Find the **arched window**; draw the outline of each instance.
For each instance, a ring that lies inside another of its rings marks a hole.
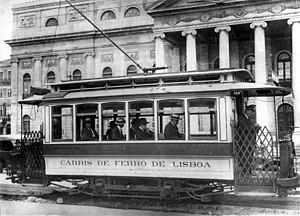
[[[81,71],[77,69],[75,71],[74,69],[73,76],[73,80],[80,80],[82,78]]]
[[[127,69],[127,74],[128,76],[137,74],[137,69],[134,65],[130,65]]]
[[[23,99],[28,98],[30,95],[31,79],[31,78],[30,74],[26,73],[25,75],[24,73],[23,80]]]
[[[219,61],[220,63],[219,58],[219,57],[217,58],[213,61],[213,69],[219,69],[220,67],[219,63],[220,65]]]
[[[58,19],[52,18],[51,18],[47,20],[45,26],[47,27],[54,26],[58,26],[59,24],[57,20]]]
[[[280,85],[283,86],[287,87],[291,87],[291,57],[288,53],[284,52],[279,55],[278,54],[277,61],[277,73],[279,80]]]
[[[30,117],[28,115],[24,115],[23,118],[23,126],[22,124],[23,128],[24,133],[25,132],[29,132],[30,130]]]
[[[47,77],[47,83],[54,83],[55,81],[55,73],[53,71],[49,71],[51,72],[48,72]]]
[[[109,11],[104,12],[102,15],[100,20],[107,20],[116,19],[116,16],[114,12],[109,10]]]
[[[111,77],[112,77],[112,69],[109,67],[105,67],[103,70],[103,76],[104,78]]]
[[[294,115],[293,108],[291,105],[287,104],[284,104],[280,105],[277,111],[278,119],[278,132],[279,138],[282,138],[286,133],[288,131],[294,126]]]
[[[245,69],[249,70],[254,77],[255,73],[255,59],[254,55],[250,55],[246,57],[244,63],[244,65]]]
[[[132,7],[128,9],[127,10],[125,13],[124,17],[132,17],[141,16],[141,14],[139,10],[140,9],[134,8],[136,7]]]

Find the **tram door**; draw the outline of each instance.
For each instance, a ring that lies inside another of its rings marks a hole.
[[[276,181],[278,163],[276,155],[276,143],[273,138],[267,127],[257,127],[253,126],[249,127],[243,127],[238,124],[234,127],[233,137],[234,139],[235,165],[235,189],[236,193],[254,192],[259,193],[276,193],[275,181]],[[237,107],[238,121],[241,119],[241,115],[244,115],[244,100],[241,98],[236,98]]]

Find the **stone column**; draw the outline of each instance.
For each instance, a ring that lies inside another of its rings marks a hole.
[[[68,76],[68,63],[67,65],[68,61],[67,63],[68,55],[66,54],[62,54],[64,55],[60,55],[58,56],[59,62],[59,68],[60,76],[60,80],[67,80],[70,79],[66,76]]]
[[[220,69],[229,68],[230,68],[230,52],[229,33],[231,29],[231,27],[229,26],[223,26],[215,28],[215,32],[219,34],[219,60],[220,66],[219,64]]]
[[[84,56],[86,59],[86,70],[84,79],[85,78],[93,78],[95,77],[94,70],[94,61],[95,53],[93,52],[89,52],[91,53],[85,53]]]
[[[34,87],[42,87],[42,57],[38,56],[33,58],[34,64],[34,78],[33,83],[32,81]]]
[[[298,18],[293,18],[288,20],[288,24],[293,26],[292,27],[292,83],[294,102],[293,101],[294,115],[294,126],[299,128],[295,128],[294,132],[293,139],[294,142],[297,147],[296,148],[300,146],[300,86],[300,54],[300,43],[299,39],[300,35],[300,17],[296,17]]]
[[[186,55],[187,71],[192,71],[197,70],[197,62],[196,45],[196,37],[197,31],[193,29],[191,30],[185,30],[182,32],[182,36],[186,36]]]
[[[19,62],[18,58],[12,58],[11,61],[11,86],[12,90],[11,101],[11,134],[17,134],[21,131],[18,131],[18,118],[19,114],[18,103],[18,96],[19,92],[18,90],[19,82],[18,63]]]
[[[164,33],[154,34],[155,44],[155,66],[158,67],[164,67],[166,66],[165,57],[165,52],[164,41],[165,35]],[[157,70],[156,73],[161,73],[166,72],[166,70]]]
[[[255,67],[255,83],[260,84],[266,84],[268,75],[266,64],[266,55],[265,30],[264,30],[267,26],[266,22],[260,21],[262,22],[255,22],[251,23],[250,28],[254,29],[254,35]],[[269,97],[260,97],[255,101],[256,105],[256,120],[258,124],[262,126],[266,126],[270,131],[270,132],[275,133],[275,128],[273,122],[275,121],[275,117],[276,113],[274,113],[274,109],[273,98]]]
[[[263,84],[267,82],[267,78],[266,59],[266,53],[265,36],[265,32],[264,28],[268,27],[267,26],[267,23],[262,21],[260,22],[255,22],[251,23],[250,28],[254,29],[254,37],[255,49],[254,47],[255,53],[255,82]]]

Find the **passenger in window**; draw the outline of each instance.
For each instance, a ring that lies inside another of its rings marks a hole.
[[[153,139],[153,132],[149,130],[149,127],[148,129],[147,124],[150,122],[147,122],[146,118],[140,118],[139,121],[139,126],[137,130],[136,131],[136,138],[139,140]]]
[[[182,139],[182,135],[179,133],[177,125],[178,125],[180,119],[179,115],[175,115],[173,114],[171,115],[171,119],[170,121],[166,126],[164,130],[164,135],[165,139],[169,140],[173,140]]]
[[[93,122],[91,118],[86,118],[84,121],[84,125],[85,125],[81,132],[82,140],[85,141],[95,141],[99,139],[99,135],[97,133],[92,127],[92,122]]]
[[[109,128],[106,132],[106,139],[111,140],[112,140],[112,131],[114,127],[115,129],[116,125],[114,121],[110,121],[109,126]]]
[[[125,123],[126,123],[125,119],[123,117],[119,117],[115,120],[116,128],[115,126],[112,130],[112,140],[125,140],[125,138],[123,134],[122,129],[123,128]]]
[[[131,126],[129,134],[130,134],[130,139],[133,140],[137,139],[136,135],[136,131],[139,127],[139,123],[138,119],[133,119],[131,122]]]

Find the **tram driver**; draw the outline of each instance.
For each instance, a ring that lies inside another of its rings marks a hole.
[[[84,121],[84,125],[85,125],[82,130],[81,132],[81,136],[83,141],[95,141],[99,139],[99,135],[97,133],[92,127],[92,122],[93,122],[91,118],[86,118]]]
[[[181,139],[183,138],[181,134],[179,133],[177,125],[178,125],[180,118],[180,116],[178,115],[173,114],[171,115],[171,119],[170,121],[166,126],[164,130],[164,136],[166,140],[174,140]]]

